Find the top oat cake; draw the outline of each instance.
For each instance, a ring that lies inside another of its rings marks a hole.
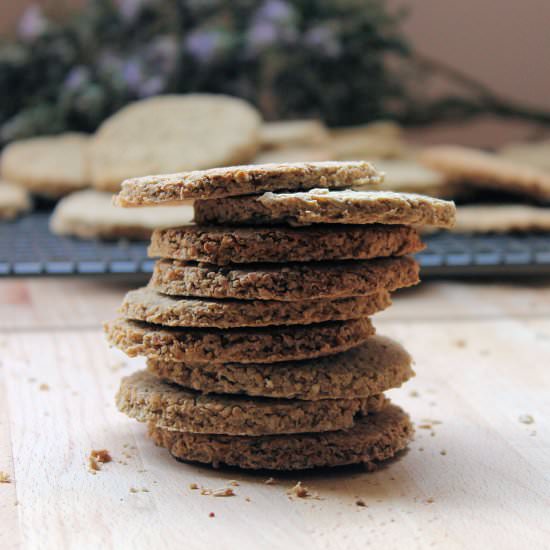
[[[378,184],[381,180],[381,176],[370,163],[362,161],[338,162],[327,161],[323,162],[308,162],[239,166],[127,179],[122,184],[122,188],[116,199],[116,205],[126,207],[175,204],[186,199],[198,199],[219,198],[280,190],[301,190],[315,188],[344,188],[356,185]]]
[[[316,224],[399,224],[413,226],[430,226],[448,228],[455,224],[455,203],[422,195],[384,191],[365,191],[313,189],[306,192],[286,193],[277,193],[267,192],[262,195],[227,198],[223,200],[213,199],[195,201],[195,221],[200,224],[244,224],[248,225],[267,224],[288,224],[294,226],[305,226]]]
[[[459,146],[435,146],[426,149],[419,157],[420,161],[427,166],[443,173],[451,181],[463,182],[477,187],[495,189],[528,196],[545,201],[550,201],[550,174],[544,171],[494,154]]]

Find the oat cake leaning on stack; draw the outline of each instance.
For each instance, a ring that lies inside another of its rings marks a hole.
[[[116,399],[120,411],[149,425],[149,436],[177,459],[246,468],[288,470],[359,463],[372,466],[404,449],[414,432],[408,415],[384,396],[385,391],[399,386],[414,375],[409,354],[396,342],[377,334],[369,317],[391,305],[391,291],[419,283],[418,265],[409,255],[424,249],[415,227],[427,224],[450,228],[454,220],[454,203],[420,196],[376,191],[352,191],[350,187],[376,185],[382,176],[368,162],[323,162],[235,167],[132,179],[124,182],[116,201],[126,207],[175,204],[184,200],[194,199],[196,225],[154,231],[149,253],[159,258],[148,286],[129,292],[122,303],[120,319],[105,324],[108,340],[130,356],[145,355],[148,368],[123,379]]]

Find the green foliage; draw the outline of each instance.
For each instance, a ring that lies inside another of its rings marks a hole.
[[[204,91],[237,95],[257,105],[267,119],[319,116],[332,125],[358,123],[386,116],[386,101],[403,93],[387,76],[384,57],[390,53],[405,54],[409,48],[397,30],[397,17],[388,14],[381,0],[267,0],[263,1],[241,0],[226,2],[219,0],[96,0],[90,2],[83,12],[62,25],[47,20],[35,6],[25,14],[20,24],[18,41],[0,47],[0,142],[36,134],[61,132],[66,129],[92,131],[109,115],[130,101],[161,93]]]
[[[398,29],[402,14],[390,14],[381,0],[159,0],[92,0],[80,14],[63,24],[47,20],[36,5],[28,9],[21,20],[17,40],[0,45],[0,146],[13,139],[68,130],[93,131],[108,116],[131,101],[162,93],[209,92],[237,95],[258,106],[267,120],[318,116],[331,125],[358,124],[381,118],[392,118],[405,123],[427,123],[443,119],[458,119],[486,112],[550,123],[550,114],[507,102],[467,76],[422,58],[412,51]],[[426,97],[429,78],[437,73],[462,87],[463,93],[432,99]]]

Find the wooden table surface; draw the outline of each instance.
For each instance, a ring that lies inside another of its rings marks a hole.
[[[0,470],[10,475],[10,483],[0,483],[0,549],[174,548],[248,549],[271,548],[423,548],[514,549],[550,548],[550,283],[497,284],[433,282],[396,294],[394,307],[374,318],[379,331],[402,342],[415,357],[417,377],[400,389],[391,392],[394,400],[408,410],[417,425],[417,437],[406,454],[372,474],[357,468],[276,476],[274,485],[264,483],[268,476],[178,463],[146,439],[144,426],[118,413],[112,401],[120,377],[142,365],[141,360],[126,360],[119,352],[107,348],[99,323],[114,316],[124,291],[137,285],[92,279],[6,279],[0,282]],[[114,459],[93,476],[86,464],[91,449],[108,449]],[[191,482],[210,489],[227,487],[236,479],[235,497],[217,498],[188,489]],[[286,493],[300,479],[314,497],[292,500]],[[357,506],[358,498],[368,506]]]

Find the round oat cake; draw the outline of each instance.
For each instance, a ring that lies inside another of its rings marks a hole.
[[[211,464],[214,468],[222,465],[235,466],[246,469],[291,470],[300,470],[321,467],[332,467],[363,463],[370,469],[374,469],[379,462],[392,458],[400,451],[404,449],[412,438],[414,430],[408,415],[400,408],[390,404],[377,413],[357,419],[353,427],[348,429],[318,433],[262,436],[258,437],[187,433],[169,430],[149,424],[149,435],[157,445],[167,448],[173,457],[180,460]]]

